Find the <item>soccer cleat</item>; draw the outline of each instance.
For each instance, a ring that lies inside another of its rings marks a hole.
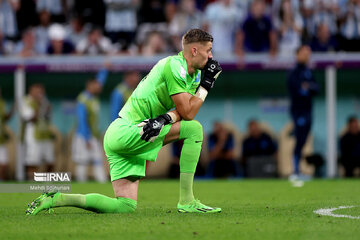
[[[207,206],[203,204],[198,200],[196,200],[194,199],[191,203],[183,205],[182,206],[179,202],[177,206],[179,214],[180,213],[217,213],[221,212],[221,208],[214,208]]]
[[[50,214],[51,210],[51,207],[53,207],[53,202],[60,194],[60,192],[43,192],[39,197],[34,200],[33,201],[32,203],[28,204],[28,207],[26,211],[25,210],[26,215],[35,215],[39,212],[43,210],[48,209]]]

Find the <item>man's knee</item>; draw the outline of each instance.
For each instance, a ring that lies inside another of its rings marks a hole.
[[[201,141],[203,140],[203,130],[202,126],[199,121],[194,120],[190,120],[192,121],[181,121],[180,138],[181,139],[197,138],[196,139],[196,140]]]

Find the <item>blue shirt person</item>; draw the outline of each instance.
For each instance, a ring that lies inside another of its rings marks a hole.
[[[296,145],[294,150],[293,161],[294,166],[293,173],[296,176],[300,174],[299,164],[301,157],[301,153],[311,128],[313,97],[318,93],[319,89],[312,72],[307,65],[311,55],[311,50],[309,46],[303,45],[297,51],[297,64],[293,70],[288,74],[287,85],[290,98],[290,114],[294,124],[294,132],[296,140]]]

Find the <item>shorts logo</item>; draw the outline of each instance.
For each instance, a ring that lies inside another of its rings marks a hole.
[[[34,181],[39,182],[70,182],[71,180],[71,174],[67,172],[34,172]]]

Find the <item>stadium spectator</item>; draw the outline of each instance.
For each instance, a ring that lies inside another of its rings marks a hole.
[[[341,42],[340,40],[341,49],[347,51],[360,51],[360,32],[359,28],[360,24],[360,1],[356,0],[349,0],[344,14],[344,18],[343,23],[341,26],[340,35],[341,33]]]
[[[306,31],[308,39],[315,35],[317,27],[321,24],[325,24],[329,26],[329,31],[330,29],[331,34],[336,34],[337,30],[337,26],[336,21],[339,13],[338,0],[303,0],[303,11]]]
[[[38,49],[36,47],[36,41],[35,34],[33,29],[27,29],[22,35],[22,41],[18,42],[14,50],[16,55],[23,57],[32,57],[38,55],[39,53]]]
[[[74,14],[82,18],[84,22],[84,23],[88,23],[95,26],[102,26],[102,28],[105,24],[105,5],[104,0],[92,0],[90,1],[74,1],[73,10],[74,10]]]
[[[302,176],[299,176],[300,172],[299,166],[303,147],[305,144],[311,128],[312,118],[312,100],[319,90],[319,87],[311,71],[307,65],[310,59],[311,54],[311,50],[309,46],[303,44],[297,51],[296,57],[297,61],[297,65],[289,74],[287,81],[288,90],[290,95],[290,114],[294,124],[294,131],[296,140],[296,144],[293,155],[293,174],[291,175],[289,180],[293,181],[301,180]]]
[[[13,111],[13,107],[10,112],[6,110],[6,104],[4,100],[1,95],[1,88],[0,90],[0,181],[6,180],[7,176],[8,162],[9,162],[7,148],[6,149],[6,144],[8,140],[9,137],[6,130],[6,122],[11,118]]]
[[[53,23],[54,22],[60,22],[62,23],[66,21],[66,17],[65,14],[67,11],[67,1],[59,0],[37,0],[36,3],[36,8],[38,12],[40,12],[44,10],[48,11],[51,14]]]
[[[169,10],[168,5],[171,4],[170,1],[164,0],[148,0],[146,1],[142,1],[142,3],[139,10],[139,17],[140,23],[164,23],[168,22],[168,14],[167,10]]]
[[[74,53],[74,47],[72,43],[66,39],[66,34],[65,30],[63,26],[59,24],[52,24],[49,28],[49,32],[50,44],[49,44],[47,49],[47,53],[53,55],[70,54]]]
[[[85,24],[81,16],[75,16],[71,18],[70,23],[67,27],[66,25],[66,35],[67,37],[71,42],[74,46],[77,46],[81,40],[87,37],[90,30],[90,28],[89,24]]]
[[[46,169],[49,173],[53,170],[54,160],[54,148],[52,138],[52,134],[50,129],[51,106],[46,97],[43,85],[39,84],[34,84],[30,86],[28,95],[23,100],[20,106],[20,115],[22,119],[23,127],[21,140],[22,139],[25,145],[25,159],[26,171],[28,175],[28,179],[33,179],[33,172],[38,171],[44,160],[46,164]]]
[[[206,175],[206,176],[211,177],[225,177],[234,176],[234,177],[239,175],[239,170],[236,162],[234,158],[234,137],[232,133],[226,129],[222,122],[216,121],[213,126],[213,131],[210,135],[208,139],[209,157],[210,160]]]
[[[272,0],[271,3],[271,11],[273,16],[278,16],[283,4],[283,0]],[[298,0],[290,0],[290,6],[291,10],[294,14],[295,15],[300,13],[300,1]]]
[[[48,11],[44,10],[41,10],[38,15],[39,21],[39,25],[35,27],[35,31],[36,45],[39,52],[39,54],[46,54],[49,41],[49,33],[48,33],[51,22],[51,15]]]
[[[301,35],[303,26],[303,22],[300,14],[292,9],[291,0],[282,0],[278,14],[274,21],[274,25],[277,30],[278,28],[279,36],[279,45],[278,43],[279,54],[284,56],[289,55],[293,55],[298,47],[301,45]]]
[[[12,41],[6,40],[0,29],[0,56],[2,55],[6,55],[12,53],[14,48],[14,43]]]
[[[251,157],[262,156],[275,156],[275,155],[277,151],[277,145],[270,135],[261,130],[259,123],[257,120],[250,120],[248,124],[248,130],[249,136],[244,139],[243,144],[242,150],[243,150],[242,156],[242,160],[246,163],[247,159]]]
[[[202,12],[196,9],[196,4],[195,0],[181,0],[179,4],[179,11],[175,13],[174,17],[171,21],[169,27],[169,31],[173,44],[177,51],[181,51],[181,36],[186,33],[187,30],[191,28],[199,28],[202,26],[203,16]]]
[[[276,160],[277,147],[276,143],[271,136],[262,130],[261,129],[257,120],[250,120],[248,124],[248,136],[244,140],[242,146],[242,154],[241,161],[243,168],[245,177],[248,177],[250,173],[248,169],[249,167],[250,161],[252,161],[256,158],[261,158],[268,157]]]
[[[314,52],[330,52],[337,51],[338,49],[338,45],[335,37],[330,34],[329,28],[325,23],[318,25],[316,36],[313,37],[310,44],[311,50]]]
[[[103,36],[101,28],[95,27],[89,33],[87,37],[83,39],[77,44],[76,49],[76,50],[78,54],[92,55],[102,55],[115,54],[116,50],[109,39],[107,37]]]
[[[139,10],[139,22],[140,24],[137,30],[136,39],[137,44],[138,44],[140,49],[139,53],[142,53],[141,49],[147,40],[151,33],[155,32],[160,33],[166,42],[167,44],[169,36],[168,22],[170,22],[172,17],[174,4],[170,1],[166,0],[151,0],[147,1],[143,1]]]
[[[145,56],[153,56],[159,54],[165,54],[169,52],[169,48],[166,41],[163,36],[160,32],[152,31],[154,32],[149,32],[143,46],[142,46],[141,50],[141,54]]]
[[[100,131],[98,126],[100,103],[97,96],[101,93],[104,84],[108,74],[108,70],[102,68],[98,73],[96,78],[88,80],[86,84],[86,89],[82,92],[81,92],[77,98],[76,115],[76,131],[72,143],[72,158],[76,165],[76,180],[82,182],[88,179],[87,172],[87,168],[91,163],[93,166],[93,175],[96,181],[103,182],[107,180],[104,167],[102,147],[100,143]]]
[[[353,177],[355,168],[360,167],[360,134],[359,121],[354,115],[348,118],[347,130],[340,140],[340,144],[341,156],[340,160],[345,169],[345,177]]]
[[[36,26],[38,23],[38,21],[36,9],[36,1],[23,0],[19,0],[19,5],[20,5],[16,12],[17,24],[17,25],[19,32],[22,32],[28,28]]]
[[[16,11],[20,8],[20,4],[19,0],[4,0],[0,1],[0,29],[4,35],[5,39],[13,41],[17,40],[18,34],[18,28],[16,16]]]
[[[251,52],[253,53],[266,52],[270,51],[272,55],[276,53],[277,43],[277,38],[276,33],[273,28],[273,24],[271,19],[265,15],[265,4],[264,0],[254,0],[251,5],[249,16],[245,20],[241,29],[237,32],[236,36],[235,51],[240,56],[244,55],[244,52]]]
[[[236,6],[232,0],[221,0],[208,4],[204,13],[204,29],[208,31],[216,40],[213,45],[213,51],[217,56],[222,55],[226,56],[233,53],[234,49],[234,37],[236,29],[243,17],[238,13]]]
[[[136,71],[129,71],[124,74],[124,78],[122,82],[118,84],[111,94],[111,121],[115,120],[119,115],[118,115],[121,109],[137,86],[141,79],[140,73]]]
[[[133,44],[137,27],[137,11],[140,5],[139,0],[105,0],[106,8],[106,14],[105,29],[106,33],[113,43],[120,43],[120,50],[127,50]]]

